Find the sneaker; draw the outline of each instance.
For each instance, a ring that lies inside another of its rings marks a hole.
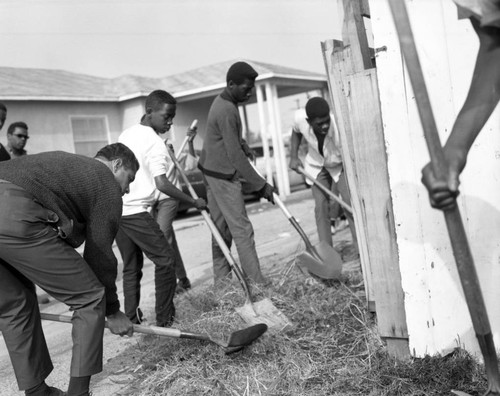
[[[187,278],[179,279],[176,286],[176,294],[180,294],[185,292],[191,289],[191,284],[188,278],[186,277]]]

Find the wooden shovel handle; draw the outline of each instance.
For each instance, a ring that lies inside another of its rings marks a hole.
[[[276,204],[278,205],[289,221],[299,234],[304,241],[307,250],[317,256],[317,253],[306,234],[300,226],[298,222],[295,217],[291,214],[280,198],[278,194],[273,193],[273,197]],[[258,175],[262,177],[262,176],[258,170],[252,162],[250,162],[252,167]]]
[[[202,210],[200,211],[212,234],[215,238],[225,257],[229,263],[245,292],[247,299],[247,303],[252,303],[252,296],[244,275],[242,271],[232,256],[230,251],[222,237],[219,231],[206,210]],[[179,162],[171,149],[167,147],[169,154],[178,170],[181,177],[188,188],[191,196],[195,199],[199,198],[187,177]]]
[[[448,231],[462,286],[476,335],[484,358],[490,389],[499,393],[500,385],[500,374],[498,370],[498,364],[489,321],[474,262],[469,246],[459,209],[456,205],[453,210],[445,211],[444,214]],[[429,153],[434,174],[438,178],[443,177],[446,173],[447,164],[444,156],[423,75],[406,7],[405,1],[399,0],[389,0],[391,10],[398,34],[401,48],[409,74],[415,98]]]
[[[353,213],[352,207],[345,202],[338,196],[331,191],[325,186],[321,183],[319,182],[308,173],[305,170],[302,166],[299,166],[299,172],[302,174],[321,190],[332,198],[337,202],[351,214]]]
[[[185,147],[189,140],[189,138],[190,137],[186,136],[183,141],[178,151],[178,156],[180,156]],[[175,164],[172,164],[167,171],[166,177],[170,180],[171,177],[175,169]],[[196,118],[192,123],[189,129],[191,129],[195,128],[198,122],[198,121]]]
[[[177,329],[153,326],[147,326],[135,324],[133,326],[134,332],[143,334],[147,334],[163,336],[174,338],[182,338],[182,331]],[[47,320],[59,322],[64,323],[71,323],[72,318],[67,315],[45,313],[41,312],[40,315],[42,320]],[[107,320],[104,327],[109,328]]]

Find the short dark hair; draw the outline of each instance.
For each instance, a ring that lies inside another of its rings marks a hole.
[[[232,81],[234,83],[238,85],[244,83],[245,79],[248,79],[253,81],[257,78],[258,74],[252,66],[245,62],[237,62],[230,66],[227,72],[226,77],[226,82]]]
[[[12,135],[16,128],[22,128],[28,130],[28,127],[26,123],[21,121],[16,121],[18,122],[11,123],[8,128],[7,130],[7,134],[10,135]]]
[[[97,153],[94,158],[102,158],[111,161],[117,159],[121,159],[122,163],[125,168],[130,169],[137,171],[140,166],[138,161],[132,150],[131,150],[125,145],[121,143],[114,143],[106,146],[100,149]]]
[[[156,110],[165,104],[169,104],[173,105],[177,104],[176,99],[169,93],[163,90],[155,90],[148,95],[145,102],[145,109],[151,108],[152,110]]]
[[[307,117],[309,120],[313,120],[315,118],[319,118],[327,116],[330,114],[330,108],[328,102],[324,98],[320,97],[314,97],[309,99],[307,103],[305,108]]]
[[[7,107],[2,103],[0,103],[0,110],[2,110],[6,112],[7,112]]]

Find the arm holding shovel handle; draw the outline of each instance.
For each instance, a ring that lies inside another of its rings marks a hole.
[[[157,176],[154,179],[157,189],[167,195],[180,201],[187,202],[199,210],[206,209],[206,201],[201,198],[193,198],[189,195],[185,194],[182,190],[178,189],[169,179],[173,173],[175,167],[175,163],[168,169],[166,174]],[[180,154],[185,145],[190,139],[194,138],[193,133],[195,134],[197,120],[194,120],[188,132],[188,134],[184,140],[179,151]],[[169,153],[173,155],[173,150],[167,142],[165,145]]]
[[[488,389],[485,395],[500,395],[500,377],[496,352],[487,312],[475,267],[458,206],[454,206],[444,212],[446,223],[459,275],[473,325],[484,360],[488,382]],[[400,0],[388,0],[398,34],[401,48],[409,74],[431,160],[432,170],[436,178],[445,179],[447,163],[442,149],[418,55],[407,11],[405,2]],[[462,392],[453,391],[457,394],[466,395]]]

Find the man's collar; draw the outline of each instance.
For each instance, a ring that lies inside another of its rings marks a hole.
[[[229,101],[236,105],[237,105],[237,103],[234,99],[230,94],[227,88],[227,86],[222,92],[220,95],[222,99]]]

